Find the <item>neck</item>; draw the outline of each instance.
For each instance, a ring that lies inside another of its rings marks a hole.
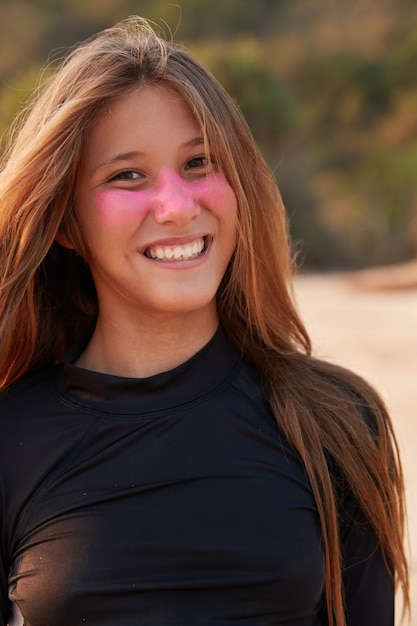
[[[126,377],[139,378],[148,377],[174,368],[188,360],[209,342],[216,331],[218,324],[217,314],[202,311],[197,315],[181,315],[158,319],[154,317],[147,319],[142,317],[133,324],[121,322],[120,319],[109,319],[99,315],[95,330],[86,348],[75,363],[80,367],[103,373]]]

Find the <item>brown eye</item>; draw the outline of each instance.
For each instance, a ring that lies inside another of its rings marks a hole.
[[[186,165],[185,169],[205,168],[207,165],[207,158],[204,156],[198,156],[200,157],[195,157],[189,160]]]
[[[141,178],[142,176],[139,172],[131,170],[128,170],[120,172],[111,178],[111,180],[137,180]]]

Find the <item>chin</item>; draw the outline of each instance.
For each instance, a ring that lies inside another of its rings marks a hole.
[[[194,294],[185,294],[182,296],[178,297],[178,294],[176,297],[160,303],[159,308],[156,304],[155,309],[159,310],[167,314],[178,315],[189,315],[194,313],[197,314],[206,311],[216,311],[216,293],[210,293],[205,297],[197,296]]]

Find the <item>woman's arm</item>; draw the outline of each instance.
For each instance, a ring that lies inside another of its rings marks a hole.
[[[0,626],[4,626],[8,623],[9,613],[8,583],[8,576],[9,570],[7,561],[3,546],[1,546],[0,549]],[[1,526],[3,521],[1,517]]]
[[[344,499],[341,520],[341,536],[343,565],[342,576],[345,594],[345,601],[347,626],[394,626],[394,584],[393,577],[385,564],[378,540],[372,527],[365,517],[352,494],[348,494]]]

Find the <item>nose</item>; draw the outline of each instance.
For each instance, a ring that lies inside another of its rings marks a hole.
[[[154,199],[154,216],[156,221],[161,224],[172,222],[181,227],[185,226],[186,224],[200,213],[200,207],[193,194],[192,183],[182,179],[172,168],[163,168],[159,174]]]

